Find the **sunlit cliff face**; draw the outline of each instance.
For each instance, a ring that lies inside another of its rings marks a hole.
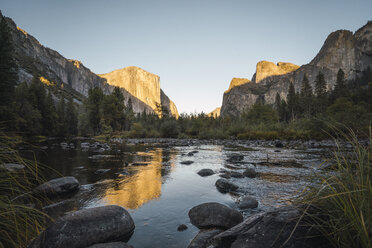
[[[145,168],[141,168],[138,172],[126,178],[122,181],[118,183],[117,187],[113,187],[108,189],[105,194],[104,199],[108,204],[119,205],[129,209],[136,209],[138,208],[147,202],[160,197],[161,193],[162,181],[162,173],[163,151],[162,149],[158,149],[149,153],[137,154],[146,156],[150,155],[150,160],[145,163],[149,163]],[[173,167],[173,163],[171,163],[170,167]]]

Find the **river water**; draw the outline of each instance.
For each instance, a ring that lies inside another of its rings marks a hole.
[[[61,175],[77,177],[81,185],[79,192],[67,199],[57,199],[53,208],[49,208],[49,213],[52,217],[56,218],[66,212],[80,209],[113,204],[125,207],[129,212],[134,220],[136,227],[133,235],[128,242],[135,247],[186,247],[199,230],[191,224],[188,217],[188,210],[196,205],[207,202],[219,202],[238,210],[237,204],[242,196],[249,195],[257,199],[259,203],[258,209],[242,211],[245,216],[258,212],[289,204],[291,199],[301,192],[308,182],[308,178],[316,172],[324,156],[324,149],[317,148],[299,149],[278,148],[253,145],[200,145],[182,146],[151,144],[111,145],[110,149],[82,149],[79,141],[75,142],[72,148],[58,145],[49,145],[42,150],[31,153],[26,150],[22,153],[29,157],[34,155],[41,163],[56,171],[47,170],[46,178],[51,179]],[[230,181],[238,185],[239,189],[235,193],[222,194],[216,189],[215,184],[221,170],[242,172],[247,168],[254,168],[258,174],[256,178],[231,178]],[[197,174],[198,170],[208,168],[214,170],[216,174],[206,177],[202,177]],[[244,155],[244,160],[237,163],[227,162],[228,157],[233,154]],[[187,230],[180,232],[176,229],[181,224],[187,225]],[[194,161],[191,165],[180,164],[186,160]],[[187,155],[191,151],[197,151],[191,156]]]

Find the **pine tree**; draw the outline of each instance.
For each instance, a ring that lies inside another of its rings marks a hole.
[[[327,84],[324,77],[324,74],[321,72],[320,71],[316,77],[315,84],[315,93],[317,97],[317,98],[321,98],[326,96],[327,94]]]
[[[66,134],[69,135],[76,135],[78,130],[77,131],[78,120],[77,111],[74,103],[72,97],[69,97],[68,100],[66,107],[64,124],[66,127],[65,126]]]
[[[101,128],[101,123],[102,115],[101,106],[104,96],[102,91],[100,88],[96,87],[97,88],[93,88],[88,91],[88,98],[86,99],[85,106],[87,110],[89,123],[92,129],[95,134],[99,133]]]
[[[348,88],[345,81],[345,74],[342,69],[339,69],[338,73],[337,74],[337,78],[334,89],[331,95],[331,99],[333,103],[337,98],[344,97],[348,97],[350,94],[348,90]]]
[[[307,116],[311,115],[313,111],[312,112],[314,102],[313,99],[313,90],[305,73],[302,82],[302,86],[300,96],[300,103],[303,113]]]
[[[289,114],[292,120],[296,119],[295,118],[295,117],[298,101],[293,83],[291,82],[288,90],[287,99],[287,103]]]

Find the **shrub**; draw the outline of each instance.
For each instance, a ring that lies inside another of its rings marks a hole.
[[[167,120],[163,122],[160,127],[160,133],[162,137],[169,138],[174,138],[178,137],[179,131],[180,133],[178,124],[176,120]]]

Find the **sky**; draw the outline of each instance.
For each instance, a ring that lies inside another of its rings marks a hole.
[[[180,113],[209,112],[222,104],[223,93],[228,87],[232,77],[253,78],[257,61],[266,60],[276,62],[289,62],[300,65],[310,62],[320,49],[329,33],[341,29],[355,31],[372,19],[372,0],[275,0],[271,1],[265,0],[184,0],[103,0],[1,0],[0,7],[3,14],[13,19],[17,25],[39,40],[44,46],[54,49],[67,58],[80,60],[86,67],[99,74],[130,66],[136,66],[160,76],[161,88],[175,103]]]

